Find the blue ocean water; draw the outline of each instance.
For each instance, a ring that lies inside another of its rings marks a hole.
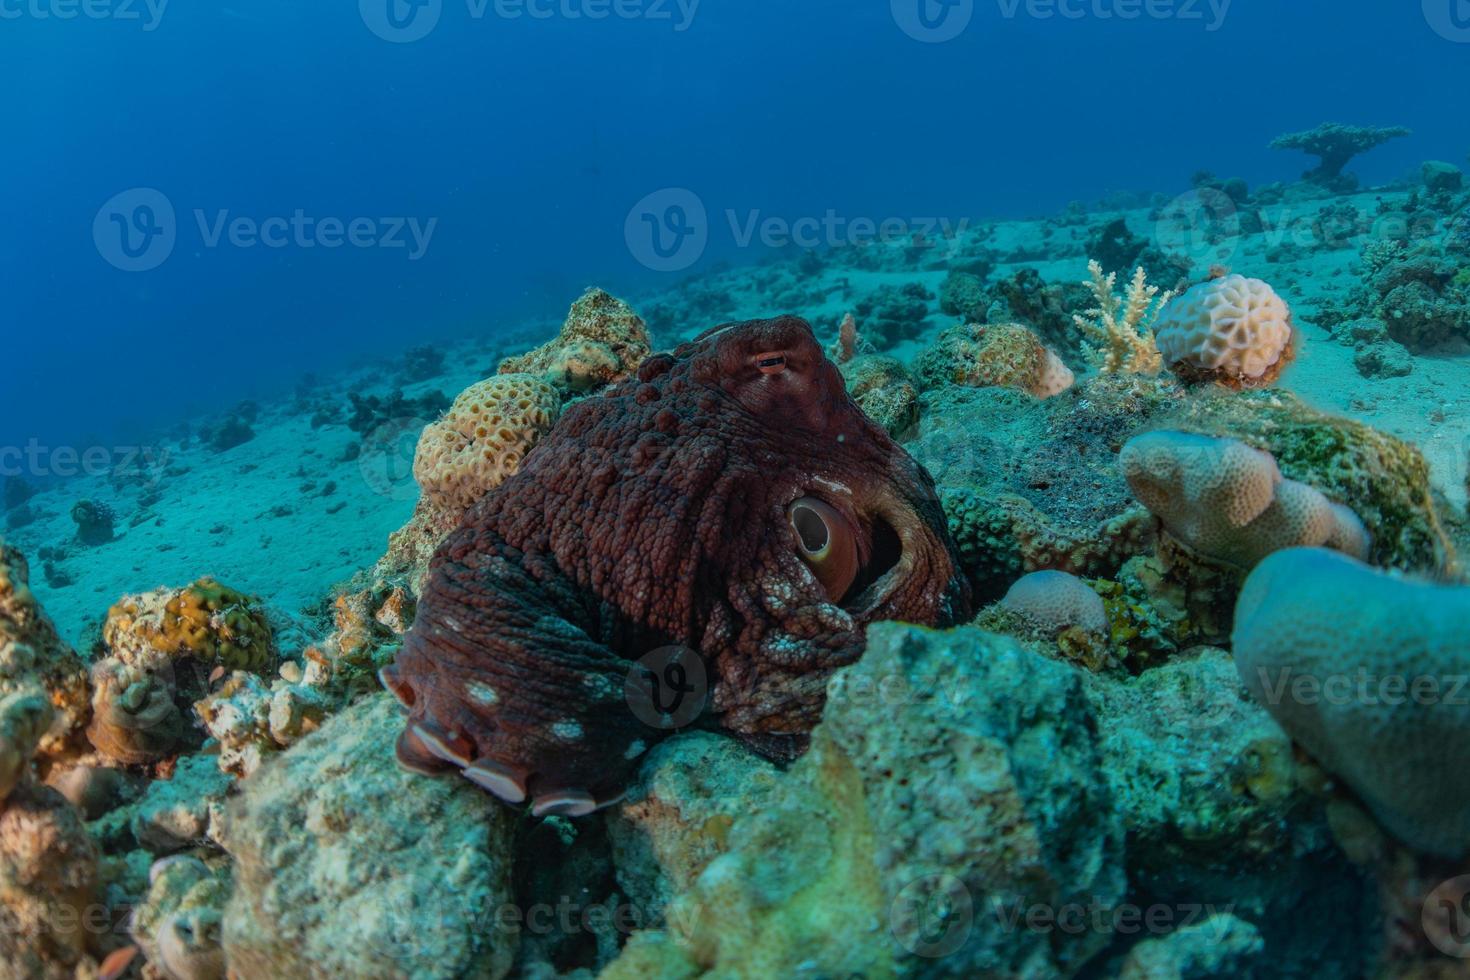
[[[1461,105],[1470,51],[1464,1],[1212,0],[702,0],[365,0],[361,3],[0,0],[0,80],[5,90],[0,299],[7,372],[0,394],[0,443],[116,438],[287,386],[301,374],[472,331],[487,335],[531,316],[553,322],[586,284],[636,294],[718,261],[755,262],[764,245],[745,245],[722,215],[979,218],[1040,213],[1119,189],[1178,192],[1199,168],[1256,182],[1295,179],[1309,159],[1267,149],[1273,136],[1326,121],[1409,126],[1416,132],[1354,163],[1368,183],[1393,178],[1434,157],[1460,161],[1470,141]],[[665,188],[690,189],[709,210],[709,243],[691,270],[658,273],[629,248],[625,229],[634,203]]]

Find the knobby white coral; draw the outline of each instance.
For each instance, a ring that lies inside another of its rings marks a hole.
[[[1084,283],[1092,292],[1099,305],[1072,319],[1091,342],[1083,342],[1089,357],[1102,373],[1156,375],[1162,366],[1152,327],[1161,310],[1174,296],[1171,290],[1160,295],[1159,286],[1148,284],[1145,270],[1140,266],[1136,270],[1124,296],[1115,294],[1117,273],[1104,274],[1102,267],[1095,259],[1088,265],[1090,278]]]

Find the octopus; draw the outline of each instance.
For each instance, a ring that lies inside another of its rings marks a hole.
[[[479,501],[435,553],[413,627],[380,679],[409,712],[395,751],[401,764],[414,771],[459,773],[508,804],[528,806],[534,815],[581,816],[620,801],[639,757],[660,739],[688,723],[723,728],[769,758],[788,761],[802,754],[822,713],[829,677],[862,656],[867,624],[890,619],[943,628],[969,619],[973,602],[929,475],[853,402],[806,320],[787,316],[718,326],[670,353],[652,355],[631,378],[572,405],[514,475]],[[688,691],[700,706],[694,719],[675,709],[668,695]]]

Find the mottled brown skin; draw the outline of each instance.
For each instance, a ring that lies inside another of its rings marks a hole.
[[[410,707],[410,723],[398,747],[404,764],[429,771],[478,763],[496,776],[491,790],[515,803],[521,789],[532,803],[572,794],[605,805],[618,797],[639,755],[667,732],[640,722],[625,701],[625,681],[639,656],[671,644],[699,651],[712,682],[707,715],[766,754],[783,759],[800,754],[820,716],[830,673],[862,655],[866,624],[889,619],[942,626],[968,619],[972,603],[929,476],[857,407],[803,319],[785,318],[728,325],[642,365],[638,377],[574,405],[528,457],[522,470],[482,500],[436,554],[414,626],[384,682]],[[855,529],[864,572],[839,603],[828,596],[798,552],[786,509],[804,496],[827,502]]]

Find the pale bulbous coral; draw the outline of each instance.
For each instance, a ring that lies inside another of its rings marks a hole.
[[[1329,771],[1343,778],[1388,831],[1419,851],[1457,859],[1470,850],[1470,759],[1467,755],[1470,703],[1462,687],[1470,672],[1470,588],[1435,585],[1397,577],[1325,549],[1290,549],[1264,560],[1247,580],[1236,607],[1234,654],[1241,681],[1282,727]]]
[[[504,360],[498,369],[501,374],[531,374],[543,379],[566,394],[584,394],[604,386],[630,377],[650,351],[650,339],[644,322],[629,305],[600,289],[591,289],[573,304],[562,329],[556,338],[531,352]]]
[[[1049,398],[1071,387],[1075,379],[1072,370],[1028,328],[1019,324],[962,324],[943,331],[934,345],[920,354],[915,365],[919,380],[926,389],[948,384],[975,387],[1003,386],[1019,389],[1039,398]]]
[[[504,374],[479,382],[460,394],[444,417],[424,429],[414,458],[414,473],[425,503],[448,527],[454,525],[473,504],[519,469],[521,461],[556,421],[562,400],[556,388],[534,375]]]
[[[1005,608],[1030,620],[1049,632],[1055,633],[1073,627],[1097,634],[1105,634],[1109,625],[1102,597],[1079,578],[1066,572],[1050,569],[1027,574],[1013,584],[1001,602]]]
[[[1371,542],[1362,522],[1348,507],[1333,503],[1311,486],[1283,478],[1273,456],[1236,441],[1171,431],[1158,431],[1134,437],[1124,445],[1118,463],[1134,495],[1159,519],[1170,536],[1207,558],[1248,570],[1271,552],[1298,546],[1327,546],[1362,559],[1367,557]]]
[[[1258,279],[1230,275],[1198,285],[1172,300],[1163,308],[1154,333],[1164,366],[1184,381],[1214,381],[1233,388],[1262,386],[1274,382],[1293,357],[1291,309],[1269,285]]]

